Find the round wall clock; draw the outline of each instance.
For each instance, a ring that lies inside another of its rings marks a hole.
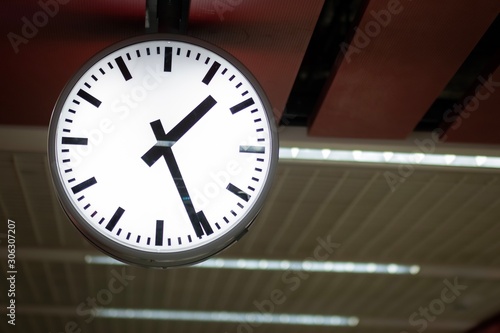
[[[159,34],[133,38],[109,47],[92,58],[67,84],[55,105],[49,128],[48,150],[51,173],[60,202],[72,222],[84,236],[104,252],[119,260],[144,266],[167,267],[191,264],[204,260],[236,241],[245,233],[261,208],[270,188],[278,157],[278,141],[271,107],[260,86],[250,73],[231,55],[203,41],[180,35]]]

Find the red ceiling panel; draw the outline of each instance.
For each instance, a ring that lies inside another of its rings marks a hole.
[[[342,56],[334,67],[333,74],[316,114],[309,128],[310,135],[352,138],[383,139],[402,139],[412,132],[416,125],[432,104],[482,36],[497,15],[500,8],[500,2],[496,0],[477,1],[473,0],[422,0],[416,1],[404,0],[370,0],[352,38],[348,50],[346,43]]]
[[[58,95],[73,73],[89,58],[104,47],[122,39],[144,33],[144,22],[145,0],[112,0],[108,1],[92,0],[43,0],[38,2],[25,0],[10,0],[1,4],[0,27],[5,37],[12,31],[11,40],[4,38],[0,43],[2,59],[1,67],[3,76],[1,83],[3,97],[0,103],[0,124],[46,126]],[[261,0],[246,1],[192,0],[189,22],[189,34],[212,42],[236,56],[251,70],[263,86],[279,116],[283,110],[322,6],[323,0],[307,1],[277,0],[273,1]],[[25,21],[33,22],[40,19],[30,35],[30,27],[24,28]],[[41,4],[53,4],[45,10]]]
[[[2,57],[1,70],[3,77],[1,82],[2,98],[0,103],[0,124],[47,126],[56,100],[64,85],[86,60],[103,48],[117,41],[136,34],[142,30],[144,25],[144,1],[137,0],[131,1],[99,1],[63,0],[27,1],[11,0],[2,4],[0,26],[4,36],[0,44]]]
[[[256,0],[248,1],[240,0],[226,1],[200,0],[191,2],[190,24],[189,33],[195,36],[208,41],[224,49],[236,57],[252,72],[263,87],[271,102],[277,119],[281,117],[312,34],[323,5],[324,0],[299,1],[295,0]]]

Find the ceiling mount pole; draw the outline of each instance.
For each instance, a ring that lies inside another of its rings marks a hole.
[[[145,27],[147,33],[176,33],[185,34],[187,30],[190,4],[190,0],[146,0],[146,6]]]

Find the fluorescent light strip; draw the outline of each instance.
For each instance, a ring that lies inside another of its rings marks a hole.
[[[383,274],[416,274],[420,271],[420,267],[416,265],[409,266],[405,265],[389,264],[365,263],[325,261],[300,261],[252,259],[227,259],[218,258],[211,259],[196,265],[196,267],[205,268],[216,268],[235,269],[258,270],[281,271],[293,270],[309,272],[324,272],[347,273],[360,273]]]
[[[148,309],[129,309],[107,308],[94,309],[96,317],[109,318],[132,319],[163,320],[194,321],[211,322],[222,322],[256,324],[271,324],[294,325],[323,326],[357,326],[359,322],[359,318],[354,316],[329,316],[317,315],[295,314],[279,314],[252,312],[219,312],[197,311],[160,310]]]
[[[318,149],[290,147],[283,147],[279,149],[279,157],[283,160],[298,160],[321,161],[367,163],[398,164],[423,165],[455,167],[492,168],[496,169],[500,168],[500,157],[488,156],[455,155],[451,154],[435,154],[411,153],[371,151]]]
[[[213,258],[192,266],[199,268],[224,269],[258,270],[279,271],[296,271],[315,272],[338,273],[380,274],[403,275],[417,275],[420,271],[420,266],[416,265],[383,264],[375,263],[363,263],[347,262],[325,261],[297,261],[281,260],[249,259],[235,259]],[[112,258],[105,256],[95,256],[87,255],[84,260],[90,264],[122,265],[122,263]]]

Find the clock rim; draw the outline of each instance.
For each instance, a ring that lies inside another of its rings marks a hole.
[[[191,36],[163,33],[136,36],[120,41],[105,48],[97,53],[84,63],[65,85],[58,98],[53,109],[49,125],[49,130],[47,142],[50,173],[57,197],[65,213],[80,233],[91,243],[104,253],[120,261],[145,267],[164,268],[196,264],[209,258],[230,246],[240,239],[248,230],[258,215],[270,191],[276,173],[279,147],[279,137],[272,107],[263,89],[255,77],[241,62],[228,52],[206,41]],[[256,92],[262,103],[270,131],[271,149],[269,168],[261,190],[253,205],[238,223],[224,234],[209,242],[192,249],[162,253],[139,250],[114,241],[97,231],[76,208],[66,191],[59,166],[56,162],[57,155],[56,150],[56,130],[64,104],[72,90],[83,75],[101,59],[125,47],[147,41],[170,41],[183,42],[202,47],[222,57],[243,74]]]

